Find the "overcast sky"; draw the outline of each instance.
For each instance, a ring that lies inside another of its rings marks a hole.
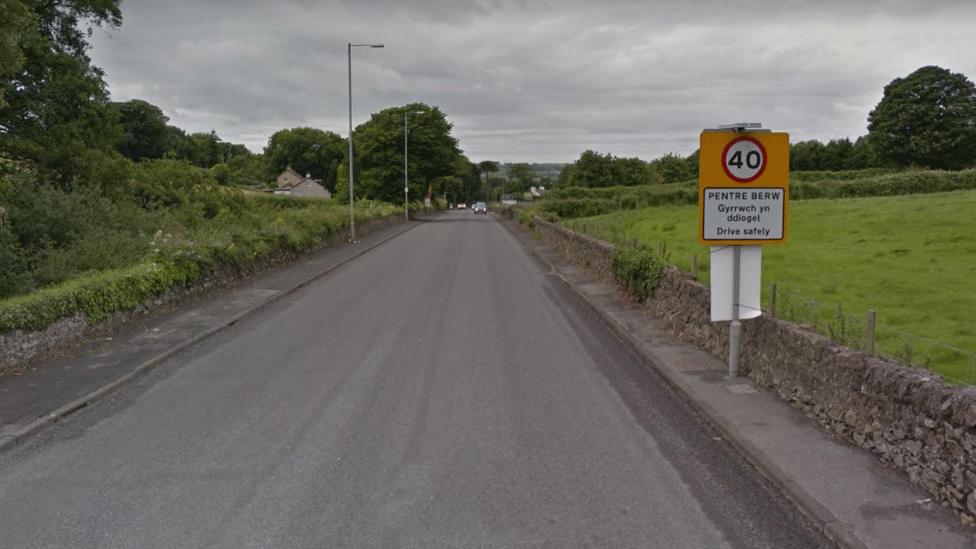
[[[257,153],[276,129],[308,125],[347,134],[346,42],[384,42],[386,49],[353,49],[354,125],[385,107],[420,101],[440,107],[454,124],[461,147],[472,160],[569,162],[587,149],[650,160],[668,152],[693,153],[701,128],[735,121],[759,121],[774,129],[790,131],[792,140],[856,137],[866,132],[866,118],[889,81],[932,63],[976,79],[976,3],[972,0],[827,0],[721,1],[699,0],[268,0],[122,0],[123,26],[94,31],[93,61],[105,70],[113,100],[144,99],[162,108],[173,124],[190,131],[216,131],[225,140],[243,143]]]

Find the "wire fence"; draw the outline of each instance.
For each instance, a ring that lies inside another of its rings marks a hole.
[[[793,288],[786,288],[779,284],[769,284],[764,289],[763,310],[765,314],[808,326],[815,331],[845,346],[894,360],[907,367],[922,368],[939,373],[948,381],[958,384],[976,384],[976,350],[963,348],[932,338],[903,331],[894,327],[882,317],[875,317],[874,311],[857,311],[846,308],[842,302],[831,303],[822,301]],[[665,241],[658,242],[656,246],[638,240],[610,221],[589,221],[584,223],[568,220],[562,223],[569,229],[590,235],[618,246],[647,248],[654,250],[668,263],[697,277],[709,267],[704,261],[700,267],[696,255],[690,258],[686,265],[676,265]]]
[[[966,349],[932,338],[899,330],[880,318],[875,321],[875,311],[853,313],[844,309],[842,304],[826,304],[798,291],[778,288],[770,292],[769,313],[783,319],[810,325],[815,330],[846,346],[894,360],[907,367],[922,368],[937,372],[949,381],[959,384],[976,384],[976,351]]]

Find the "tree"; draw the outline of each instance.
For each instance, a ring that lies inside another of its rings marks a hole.
[[[651,173],[646,163],[638,158],[611,158],[611,165],[612,181],[617,185],[623,185],[630,186],[651,183]]]
[[[490,202],[491,198],[492,187],[489,184],[492,174],[497,173],[500,168],[500,164],[496,161],[487,160],[478,163],[478,171],[482,178],[482,186],[485,200]]]
[[[945,169],[959,169],[976,164],[976,86],[961,73],[952,73],[948,70],[937,66],[925,66],[903,78],[897,78],[884,88],[883,98],[869,115],[868,131],[880,161],[903,167],[913,165]]]
[[[478,168],[479,172],[487,177],[499,171],[500,167],[499,163],[495,161],[486,160],[478,163]]]
[[[469,202],[474,202],[486,198],[483,189],[483,183],[481,178],[479,165],[472,162],[462,154],[456,162],[455,171],[461,178],[463,182],[463,189],[462,193],[465,200]]]
[[[226,161],[230,172],[227,184],[237,186],[261,187],[267,184],[272,178],[264,156],[259,154],[251,154],[248,150],[248,154],[234,155]]]
[[[861,136],[854,142],[852,150],[852,168],[859,169],[877,167],[881,165],[877,158],[877,155],[869,137],[867,136]]]
[[[121,14],[118,0],[2,0],[3,25],[20,25],[20,32],[12,35],[2,34],[3,50],[0,71],[0,95],[4,95],[6,107],[0,110],[0,149],[16,158],[33,161],[41,170],[51,173],[64,185],[68,185],[89,168],[93,157],[89,150],[110,151],[118,140],[118,129],[113,112],[107,108],[108,97],[101,69],[92,65],[86,52],[89,46],[87,38],[92,25],[121,25]],[[14,24],[7,16],[14,14]]]
[[[189,148],[189,158],[184,158],[197,166],[204,168],[209,168],[221,161],[220,146],[221,140],[212,129],[209,133],[200,132],[192,133],[187,137]]]
[[[498,176],[490,176],[486,178],[485,183],[487,190],[489,200],[500,200],[503,188],[506,183],[505,179]]]
[[[115,112],[122,129],[122,136],[116,147],[119,152],[127,158],[133,160],[162,158],[167,150],[170,133],[167,127],[168,119],[158,107],[142,100],[133,100],[126,102],[115,102],[108,104]]]
[[[457,161],[462,157],[456,138],[451,135],[452,125],[440,109],[420,103],[414,103],[405,106],[389,108],[372,115],[370,120],[357,127],[354,132],[355,160],[355,193],[357,197],[374,199],[397,203],[403,198],[404,166],[403,148],[404,138],[403,116],[405,112],[422,111],[425,115],[413,117],[409,128],[409,170],[410,196],[415,197],[425,196],[429,185],[439,178],[448,176],[463,177],[464,173],[458,173],[466,163]],[[337,193],[344,196],[348,193],[345,160],[338,174]]]
[[[509,167],[507,175],[508,183],[505,187],[506,193],[516,193],[529,191],[529,187],[536,185],[538,177],[529,163],[515,163]]]
[[[790,158],[791,170],[796,171],[803,171],[818,170],[822,169],[824,152],[824,145],[820,142],[816,140],[807,140],[793,143],[790,148]]]
[[[563,167],[558,176],[556,183],[557,187],[571,187],[576,186],[576,163],[572,164],[569,164]]]
[[[657,172],[663,179],[665,183],[671,183],[683,181],[694,178],[695,171],[691,167],[692,162],[673,153],[669,153],[651,162]]]
[[[462,179],[454,175],[447,175],[434,178],[433,183],[433,189],[434,195],[447,197],[448,202],[455,203],[466,200],[463,196],[464,186]]]
[[[21,47],[21,42],[27,33],[34,25],[33,14],[22,0],[0,0],[0,13],[4,14],[0,22],[0,81],[4,81],[13,76],[24,66],[25,56]],[[5,95],[6,86],[1,86],[0,91],[0,110],[6,106]]]
[[[347,141],[335,133],[307,127],[278,130],[271,136],[264,150],[264,155],[269,168],[276,176],[289,166],[302,175],[311,174],[313,178],[321,179],[330,191],[335,191],[337,170],[346,153]]]
[[[589,187],[603,187],[613,185],[612,158],[610,154],[603,155],[591,150],[587,150],[581,154],[580,158],[575,162],[574,181],[575,185]]]

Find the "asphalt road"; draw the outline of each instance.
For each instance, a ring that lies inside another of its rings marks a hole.
[[[493,219],[460,211],[418,226],[176,358],[110,398],[76,414],[13,451],[0,454],[0,547],[668,547],[820,547],[825,543],[805,521],[654,375],[651,370],[557,279],[546,272],[505,228]]]

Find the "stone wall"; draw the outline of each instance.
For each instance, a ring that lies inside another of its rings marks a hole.
[[[230,287],[260,272],[295,259],[295,254],[283,252],[272,256],[243,271],[235,269],[219,269],[189,286],[173,288],[130,311],[118,312],[110,318],[93,323],[80,314],[57,321],[44,330],[33,331],[17,330],[0,334],[0,377],[23,369],[38,361],[67,353],[93,338],[114,333],[123,326],[151,314],[157,314],[187,303],[217,289]],[[404,221],[401,216],[394,215],[389,217],[368,222],[357,227],[357,235],[362,236]],[[324,249],[346,240],[345,235],[336,235],[322,243],[317,249]]]
[[[537,234],[564,257],[573,257],[573,262],[605,280],[612,280],[612,258],[614,249],[613,245],[597,239],[571,231],[559,225],[536,219],[534,229]]]
[[[868,449],[886,463],[907,473],[911,481],[957,512],[965,524],[976,524],[976,387],[954,387],[930,371],[905,367],[895,362],[844,347],[798,324],[763,316],[743,322],[741,371],[820,423],[836,437],[852,445]],[[645,304],[648,312],[663,320],[675,338],[696,344],[722,359],[727,358],[728,334],[727,323],[711,323],[709,317],[710,290],[684,273],[668,267],[654,297]],[[607,280],[612,280],[610,266],[614,246],[535,218],[534,231],[568,260],[578,264]]]

